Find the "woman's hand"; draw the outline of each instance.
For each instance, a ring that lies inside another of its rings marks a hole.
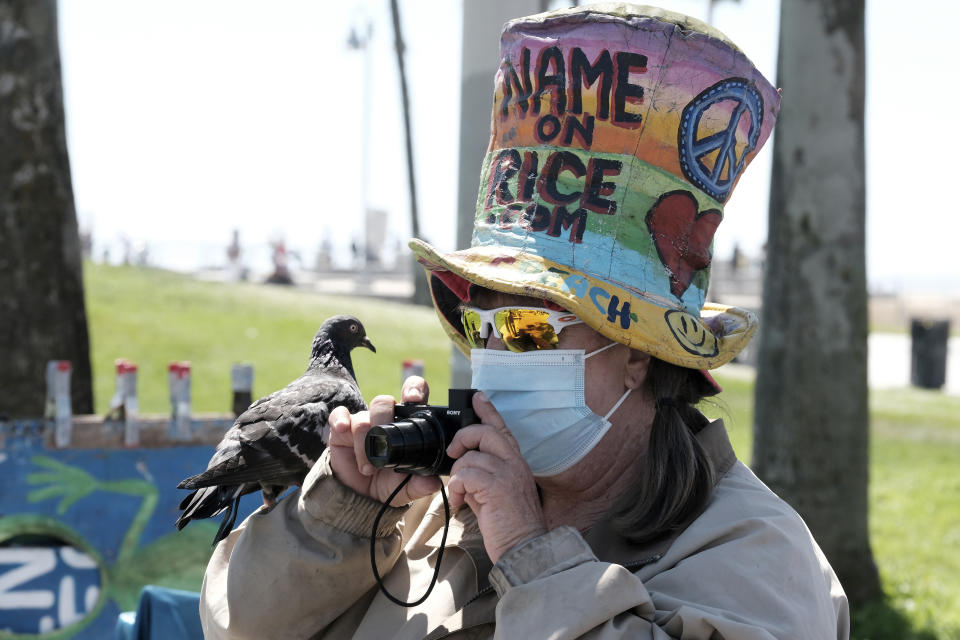
[[[519,446],[497,411],[483,393],[479,392],[473,396],[473,407],[481,423],[466,427],[458,431],[447,450],[449,456],[456,459],[448,486],[451,505],[455,507],[465,503],[475,512],[488,556],[495,564],[502,554],[518,544],[547,532],[547,528],[533,475],[520,453]]]
[[[329,415],[330,436],[328,444],[331,464],[334,474],[340,482],[357,492],[379,501],[384,502],[406,476],[388,469],[377,469],[368,460],[365,453],[364,443],[367,432],[373,426],[392,422],[395,402],[393,396],[376,396],[370,403],[368,411],[352,414],[344,407],[338,407]],[[401,506],[420,498],[433,494],[440,488],[440,480],[435,477],[414,475],[392,502],[391,506]],[[405,379],[401,392],[402,402],[427,403],[429,387],[422,377],[412,376]]]

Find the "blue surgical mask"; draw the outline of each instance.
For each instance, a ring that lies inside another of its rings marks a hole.
[[[548,350],[517,353],[497,350],[475,349],[471,351],[472,387],[485,393],[519,444],[522,455],[535,476],[543,477],[555,475],[572,467],[591,451],[611,427],[609,419],[630,393],[628,388],[605,416],[596,415],[585,403],[585,359],[616,345],[612,343],[585,355],[583,350]]]

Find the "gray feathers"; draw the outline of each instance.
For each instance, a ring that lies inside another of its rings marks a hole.
[[[193,490],[180,504],[182,513],[175,524],[180,530],[192,520],[206,518],[226,512],[214,545],[232,530],[241,496],[262,489],[265,503],[272,507],[277,497],[289,486],[301,483],[324,449],[323,433],[330,411],[344,405],[352,414],[367,408],[356,382],[350,352],[359,345],[375,351],[360,321],[351,316],[337,316],[324,322],[313,340],[310,360],[305,373],[285,387],[258,400],[239,416],[220,442],[205,471],[182,481],[177,487]]]

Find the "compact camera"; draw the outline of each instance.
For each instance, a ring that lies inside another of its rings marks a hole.
[[[448,406],[408,404],[396,404],[394,410],[394,422],[372,427],[367,433],[364,445],[367,458],[375,467],[392,469],[398,472],[430,476],[449,474],[454,461],[445,452],[455,433],[462,428],[478,422],[472,407],[472,399],[476,389],[449,389]]]

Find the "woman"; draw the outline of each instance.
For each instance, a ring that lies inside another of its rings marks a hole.
[[[693,406],[703,397],[716,392],[702,372],[675,366],[608,340],[582,323],[562,328],[556,348],[596,353],[585,361],[585,403],[598,415],[608,414],[626,392],[627,397],[609,417],[610,428],[589,452],[566,471],[536,478],[498,412],[486,398],[476,397],[473,406],[482,423],[459,430],[448,451],[456,460],[448,487],[455,514],[452,543],[442,560],[438,587],[422,606],[409,611],[390,602],[379,592],[369,565],[369,536],[376,512],[404,476],[369,465],[362,444],[369,426],[393,421],[393,398],[375,397],[367,414],[349,415],[344,408],[332,415],[329,456],[315,466],[297,499],[286,499],[274,513],[256,514],[217,548],[210,568],[223,561],[231,570],[208,571],[203,594],[208,607],[211,590],[223,594],[229,610],[202,607],[207,637],[220,637],[217,628],[228,619],[231,637],[371,637],[420,638],[450,632],[453,637],[643,637],[806,638],[845,637],[846,604],[835,577],[799,517],[736,460],[720,421],[709,423]],[[412,476],[378,528],[378,566],[390,591],[410,601],[424,593],[432,576],[443,522],[436,477]],[[482,308],[542,308],[542,301],[479,289],[472,302]],[[428,390],[422,378],[408,378],[401,395],[406,402],[425,402]],[[484,348],[502,351],[503,341],[491,334]]]
[[[699,401],[720,391],[706,371],[727,362],[746,345],[756,327],[756,317],[744,310],[705,303],[712,236],[737,177],[770,133],[780,96],[725,36],[696,20],[646,7],[602,4],[510,21],[503,31],[501,69],[497,76],[491,143],[481,183],[472,248],[444,255],[416,239],[410,245],[427,270],[438,316],[449,336],[471,357],[476,423],[459,430],[446,452],[455,459],[448,485],[453,513],[448,537],[437,477],[415,476],[384,506],[403,476],[370,465],[362,444],[369,427],[393,421],[394,398],[374,397],[367,413],[333,412],[329,447],[299,490],[270,511],[256,512],[216,548],[205,577],[201,610],[207,637],[347,638],[847,638],[847,601],[834,574],[799,516],[736,460],[721,421],[710,422],[694,408]],[[426,382],[411,377],[400,392],[403,402],[427,402]],[[371,535],[382,589],[370,569]],[[386,593],[410,604],[400,607]]]

